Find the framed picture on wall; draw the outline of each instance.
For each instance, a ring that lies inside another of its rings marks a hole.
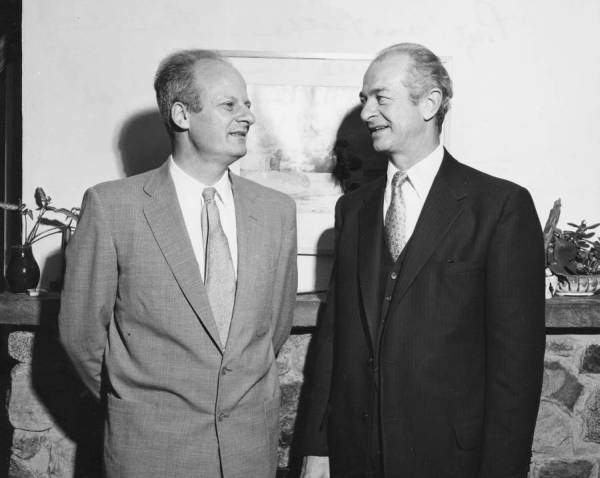
[[[373,152],[367,129],[360,123],[359,94],[363,76],[371,57],[364,55],[335,56],[324,54],[289,54],[266,52],[221,51],[240,71],[246,80],[253,111],[257,118],[248,138],[248,154],[239,161],[239,173],[245,177],[288,194],[296,201],[298,213],[298,253],[306,255],[327,255],[333,253],[333,222],[335,202],[344,191],[358,186],[366,176],[374,176],[385,162]]]

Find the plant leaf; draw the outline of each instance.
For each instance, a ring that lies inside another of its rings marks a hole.
[[[572,242],[560,237],[556,237],[554,244],[554,262],[555,262],[564,268],[572,261],[576,258],[578,250],[576,245]]]
[[[63,208],[52,208],[51,210],[56,213],[58,213],[62,214],[71,219],[76,220],[78,219],[78,215],[71,210],[72,211],[67,210]]]
[[[34,192],[34,196],[36,203],[39,208],[45,207],[49,204],[50,200],[50,199],[45,193],[42,187],[37,187]]]

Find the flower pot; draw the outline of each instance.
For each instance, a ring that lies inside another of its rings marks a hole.
[[[31,245],[13,245],[11,248],[10,259],[7,266],[6,275],[6,280],[9,287],[12,292],[19,293],[25,292],[29,289],[33,289],[37,287],[40,277],[40,270],[32,252]]]
[[[556,290],[556,295],[567,296],[591,296],[600,290],[600,274],[595,274],[591,275],[563,275],[559,276],[559,281]]]

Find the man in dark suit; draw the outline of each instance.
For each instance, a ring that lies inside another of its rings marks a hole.
[[[171,136],[173,153],[161,167],[143,174],[94,186],[87,191],[78,228],[67,249],[67,268],[59,321],[61,339],[82,378],[96,397],[106,399],[107,412],[104,441],[104,466],[108,478],[273,478],[276,473],[280,392],[275,357],[290,332],[296,289],[296,219],[294,202],[288,197],[232,174],[228,166],[246,154],[246,136],[254,120],[243,78],[234,67],[214,52],[188,49],[167,57],[158,69],[154,85],[161,114]]]
[[[336,261],[326,308],[314,338],[314,372],[308,380],[308,414],[303,435],[305,458],[302,477],[503,478],[526,478],[541,386],[544,346],[544,261],[541,226],[528,191],[515,184],[483,173],[457,162],[440,144],[440,129],[452,95],[452,83],[438,57],[420,44],[399,44],[381,51],[367,70],[360,95],[363,106],[361,116],[371,133],[374,148],[390,157],[386,176],[340,198],[336,207]]]

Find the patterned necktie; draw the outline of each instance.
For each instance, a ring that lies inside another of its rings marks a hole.
[[[406,206],[402,190],[402,185],[408,179],[407,172],[399,171],[394,174],[391,185],[391,201],[385,216],[384,228],[386,244],[395,263],[407,242],[406,231]]]
[[[215,189],[211,187],[204,189],[202,193],[204,201],[204,205],[202,209],[202,229],[205,247],[205,272],[204,277],[209,301],[217,326],[222,347],[225,348],[229,332],[235,296],[236,284],[233,264],[227,238],[222,228],[217,205],[215,201]]]

